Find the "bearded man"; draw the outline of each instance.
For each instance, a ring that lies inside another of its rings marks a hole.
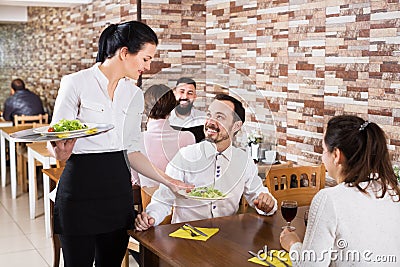
[[[199,187],[208,187],[217,189],[227,195],[225,199],[213,201],[208,201],[189,199],[176,195],[167,187],[162,185],[154,194],[150,203],[144,212],[138,215],[135,221],[136,230],[142,231],[160,223],[171,213],[173,208],[172,223],[183,222],[232,215],[237,213],[242,195],[246,198],[247,202],[262,215],[271,215],[277,210],[277,201],[269,192],[268,188],[264,186],[261,179],[258,175],[257,167],[247,153],[240,149],[232,146],[232,138],[241,128],[245,120],[245,111],[241,102],[231,96],[223,94],[218,94],[210,105],[206,113],[206,120],[204,125],[205,141],[182,148],[167,166],[166,173],[174,178]]]
[[[195,136],[196,142],[200,142],[204,139],[204,135],[203,128],[205,117],[205,112],[194,108],[194,102],[197,98],[196,87],[196,82],[192,79],[187,77],[183,77],[178,79],[174,92],[178,104],[176,107],[171,113],[169,118],[170,126],[176,130],[187,131],[192,132]]]

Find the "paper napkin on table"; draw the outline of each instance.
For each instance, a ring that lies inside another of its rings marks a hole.
[[[269,253],[270,253],[274,256],[273,257],[269,256],[266,257],[267,262],[261,260],[257,257],[253,257],[248,260],[250,262],[256,263],[265,266],[270,266],[269,264],[270,262],[273,266],[280,267],[292,266],[292,263],[290,259],[289,255],[290,254],[285,251],[270,250]],[[263,252],[260,256],[263,260],[265,256]]]
[[[200,235],[192,237],[190,233],[190,231],[187,231],[180,228],[177,230],[169,234],[170,237],[174,237],[188,239],[204,241],[208,240],[208,239],[219,231],[219,228],[207,228],[195,227],[206,234],[208,235],[206,236]]]

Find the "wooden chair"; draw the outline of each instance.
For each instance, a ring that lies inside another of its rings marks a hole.
[[[17,170],[18,184],[22,185],[23,192],[27,192],[27,183],[28,185],[27,177],[27,151],[25,143],[17,143],[16,149],[17,157]],[[25,125],[31,125],[33,128],[48,124],[48,114],[41,114],[37,115],[14,115],[14,126]],[[36,165],[39,166],[41,165]]]
[[[325,168],[323,164],[315,166],[299,166],[282,169],[271,169],[267,175],[264,183],[268,188],[271,193],[277,200],[279,206],[283,199],[294,200],[298,202],[298,206],[307,206],[311,204],[312,199],[317,192],[325,186]]]
[[[43,124],[47,124],[48,122],[48,114],[41,114],[37,115],[15,115],[14,118],[14,124],[15,126],[22,125],[31,125],[34,123]]]
[[[139,212],[144,211],[147,206],[150,202],[153,194],[158,188],[159,187],[145,187],[141,188],[137,186],[140,190],[138,195],[140,196],[141,202],[141,209],[138,209]],[[129,254],[128,249],[132,250],[136,252],[139,252],[139,243],[137,242],[133,242],[130,240],[128,244],[128,248],[125,255],[123,262],[121,266],[124,267],[129,267]],[[172,215],[168,215],[160,224],[169,224],[171,223]],[[134,188],[134,196],[137,195],[137,191],[135,191],[135,185]],[[134,199],[134,203],[136,203],[135,198]]]

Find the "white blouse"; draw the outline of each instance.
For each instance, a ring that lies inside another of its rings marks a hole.
[[[92,67],[63,77],[61,81],[60,86],[55,104],[51,125],[62,119],[77,119],[84,123],[106,123],[114,125],[114,129],[102,134],[86,138],[82,138],[78,139],[72,152],[76,154],[89,153],[98,153],[125,150],[131,152],[140,150],[141,125],[141,121],[144,105],[144,100],[143,93],[140,88],[136,86],[132,80],[128,79],[121,79],[118,84],[114,93],[114,98],[111,99],[107,90],[108,80],[99,68],[100,62]]]
[[[393,201],[399,197],[391,197],[388,193],[382,198],[375,198],[376,192],[380,195],[381,187],[378,182],[373,182],[367,187],[368,182],[364,182],[359,185],[367,190],[367,194],[362,193],[355,187],[350,187],[343,183],[331,188],[322,189],[314,197],[311,204],[305,237],[303,243],[297,242],[291,246],[290,255],[294,266],[335,266],[339,267],[356,266],[362,267],[367,266],[398,266],[400,258],[400,233],[399,229],[400,217],[400,202]]]

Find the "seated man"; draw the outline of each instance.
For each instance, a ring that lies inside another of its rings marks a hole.
[[[172,217],[172,223],[233,215],[238,211],[242,193],[251,206],[256,208],[258,213],[264,215],[271,215],[277,210],[277,202],[267,188],[263,186],[261,178],[257,174],[258,170],[252,159],[248,157],[247,153],[240,149],[232,146],[232,137],[240,130],[245,118],[245,111],[241,103],[236,99],[228,95],[218,94],[208,109],[204,129],[206,140],[202,142],[182,148],[167,166],[166,173],[172,177],[194,185],[198,187],[206,186],[215,188],[227,194],[227,199],[212,201],[202,201],[184,198],[173,193],[165,186],[161,185],[154,195],[145,212],[138,215],[135,221],[136,229],[140,231],[145,230],[152,226],[157,225],[170,213],[172,205],[174,209]]]
[[[35,115],[44,114],[44,109],[40,97],[27,89],[25,87],[23,80],[19,79],[14,79],[11,84],[11,90],[10,92],[11,96],[7,98],[4,105],[3,116],[5,120],[10,121],[14,120],[14,115]]]

